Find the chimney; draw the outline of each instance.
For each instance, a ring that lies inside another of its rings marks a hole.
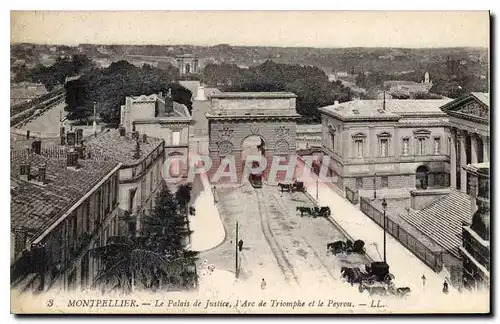
[[[339,105],[339,101],[337,100],[335,100],[334,103],[334,105]]]
[[[132,133],[132,139],[133,139],[137,141],[139,140],[139,132],[138,132],[134,130]]]
[[[66,139],[65,134],[65,129],[64,127],[60,127],[60,136],[61,142],[60,140],[60,145],[65,145],[66,141],[64,140]]]
[[[143,143],[147,143],[148,136],[146,135],[148,134],[143,134],[142,139],[143,139]]]
[[[121,126],[120,126],[119,130],[120,136],[124,136],[126,135],[126,131],[125,127]]]
[[[20,168],[20,178],[25,181],[29,181],[30,179],[30,171],[31,167],[29,163],[21,163]]]
[[[38,181],[43,184],[45,184],[46,178],[46,165],[43,165],[38,168]]]
[[[83,142],[82,140],[82,145],[76,148],[78,154],[78,158],[83,159],[85,159],[85,145],[84,147]]]
[[[37,140],[33,141],[31,147],[32,145],[32,152],[39,155],[41,154],[41,140]]]
[[[30,130],[27,130],[26,135],[28,140],[29,138],[30,140]]]
[[[83,129],[77,129],[76,132],[76,145],[80,145],[83,143],[81,143],[83,139]]]
[[[69,146],[73,146],[77,143],[75,143],[76,139],[75,132],[71,131],[69,132],[67,132],[67,143]]]
[[[71,149],[67,154],[67,167],[77,168],[78,164],[78,152],[73,149]]]

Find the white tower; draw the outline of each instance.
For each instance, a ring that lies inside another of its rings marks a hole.
[[[428,84],[429,82],[430,84],[430,77],[428,72],[425,72],[424,77],[424,83]]]

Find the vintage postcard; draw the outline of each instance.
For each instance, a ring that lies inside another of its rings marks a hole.
[[[12,11],[11,15],[10,190],[11,312],[17,314],[43,313],[146,314],[486,314],[490,312],[490,67],[489,46],[490,16],[488,11],[250,11],[85,11]]]

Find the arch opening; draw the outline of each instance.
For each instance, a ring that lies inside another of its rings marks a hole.
[[[425,165],[420,165],[416,170],[416,176],[415,174],[416,180],[416,188],[419,189],[424,189],[424,190],[428,188],[429,180],[429,168]]]

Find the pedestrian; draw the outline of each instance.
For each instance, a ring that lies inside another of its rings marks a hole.
[[[442,288],[443,293],[448,294],[449,291],[448,284],[445,280],[443,284],[443,290]]]
[[[267,284],[264,278],[262,278],[261,285],[261,289],[265,289]]]
[[[426,278],[425,275],[422,275],[421,279],[422,281],[422,285],[425,287]]]
[[[239,251],[240,252],[241,252],[243,247],[243,243],[244,243],[242,239],[240,239],[238,243]]]

